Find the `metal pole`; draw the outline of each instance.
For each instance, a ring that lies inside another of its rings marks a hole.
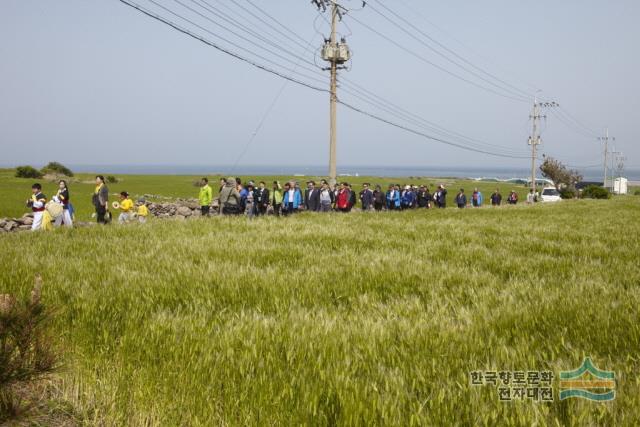
[[[330,103],[330,142],[329,165],[329,180],[331,185],[336,184],[337,178],[337,152],[336,129],[337,105],[337,59],[335,56],[331,62]],[[332,47],[336,48],[336,37],[338,13],[338,5],[334,0],[332,3],[332,21],[331,38],[330,42]]]

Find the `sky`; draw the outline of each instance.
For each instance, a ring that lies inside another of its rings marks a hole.
[[[116,0],[1,0],[0,5],[0,165],[41,164],[54,160],[67,164],[258,165],[327,165],[329,149],[329,94],[301,86],[247,64],[148,17]],[[347,70],[340,70],[339,99],[385,119],[448,141],[501,154],[528,155],[533,96],[559,103],[561,108],[543,110],[541,153],[555,157],[571,166],[596,168],[602,161],[602,143],[596,139],[608,125],[616,150],[625,153],[627,166],[640,166],[640,132],[637,123],[640,118],[640,26],[640,3],[636,0],[541,0],[533,2],[502,0],[471,1],[373,0],[363,10],[361,1],[342,0],[348,10],[338,28],[354,53]],[[309,0],[153,0],[180,16],[173,15],[147,0],[130,0],[236,53],[322,89],[328,89],[328,74],[317,52],[330,28]],[[530,159],[493,156],[443,144],[368,117],[338,105],[338,165],[529,167]],[[385,100],[372,106],[346,92],[345,84],[358,84],[357,96],[370,91]],[[446,135],[421,126],[415,116],[446,129]],[[396,105],[415,115],[411,123],[397,117]],[[512,95],[517,101],[485,89]],[[383,17],[400,22],[399,29]],[[276,22],[253,6],[267,12]]]

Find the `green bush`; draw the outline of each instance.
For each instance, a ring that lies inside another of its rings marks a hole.
[[[639,196],[640,196],[640,189],[636,189],[634,193],[634,195]]]
[[[591,185],[586,187],[583,191],[583,198],[602,199],[607,199],[611,198],[610,192],[606,189],[602,187],[595,185]]]
[[[112,175],[108,175],[106,178],[106,182],[111,184],[118,183],[119,180],[114,176]]]
[[[575,198],[576,194],[575,190],[573,189],[562,189],[564,190],[560,191],[560,195],[562,199],[571,199]]]
[[[42,173],[47,174],[45,173],[50,173],[61,174],[70,177],[74,176],[73,172],[68,168],[60,163],[56,162],[49,162],[46,166],[42,168]]]
[[[27,165],[23,166],[20,166],[16,168],[16,172],[15,176],[19,178],[41,178],[43,175],[40,171],[31,166]]]

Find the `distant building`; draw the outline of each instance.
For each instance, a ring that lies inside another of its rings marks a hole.
[[[627,178],[621,177],[620,178],[616,178],[614,181],[614,186],[613,190],[614,194],[627,194],[628,190],[628,182]]]

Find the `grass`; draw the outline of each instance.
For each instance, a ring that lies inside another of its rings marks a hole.
[[[18,233],[0,237],[0,290],[27,296],[36,272],[44,276],[43,300],[59,309],[53,325],[65,349],[67,366],[58,380],[59,399],[68,402],[81,423],[92,425],[548,425],[634,425],[640,417],[637,397],[640,392],[639,252],[640,214],[637,197],[623,197],[605,201],[587,200],[545,205],[460,210],[454,209],[398,213],[302,214],[286,219],[209,218],[186,222],[160,221],[145,225],[95,227],[38,234]],[[608,403],[556,399],[553,403],[499,402],[495,388],[470,386],[469,371],[484,370],[573,370],[589,355],[600,369],[616,371],[617,399]],[[194,192],[187,178],[178,191]]]

